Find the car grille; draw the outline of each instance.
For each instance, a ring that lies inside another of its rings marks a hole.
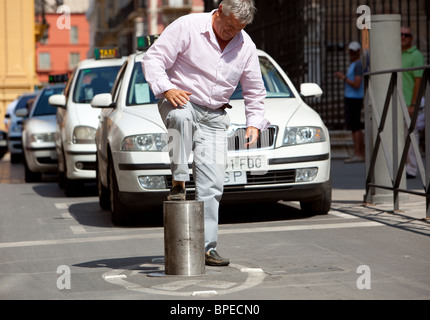
[[[288,170],[277,170],[269,171],[265,174],[261,175],[254,174],[251,172],[247,172],[247,186],[258,185],[283,184],[282,183],[295,183],[296,169],[290,169]],[[190,175],[190,181],[186,182],[186,188],[195,188],[195,183],[192,175]],[[224,187],[225,190],[232,189],[236,189],[244,186],[240,185],[228,185]],[[172,176],[168,175],[166,178],[166,182],[169,189],[171,188],[171,184]]]
[[[235,127],[233,124],[229,129],[229,133],[230,137],[228,139],[228,151],[235,151],[248,150],[244,146],[247,142],[244,137],[246,133],[246,127]],[[251,150],[256,148],[259,149],[270,149],[274,148],[274,146],[276,139],[277,131],[278,131],[276,126],[270,126],[267,130],[263,130],[260,134],[257,143],[256,147],[251,148]]]

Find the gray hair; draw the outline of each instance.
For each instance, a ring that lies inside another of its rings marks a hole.
[[[249,24],[253,21],[256,10],[256,8],[253,0],[223,0],[220,4],[222,8],[224,15],[229,16],[232,14],[243,24]]]

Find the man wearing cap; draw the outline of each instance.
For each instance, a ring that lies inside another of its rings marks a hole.
[[[356,41],[354,41],[349,44],[350,65],[346,75],[341,72],[335,72],[335,77],[345,82],[344,94],[345,102],[345,119],[348,130],[351,130],[354,144],[354,154],[352,158],[345,160],[345,163],[362,162],[364,161],[364,135],[363,133],[364,125],[361,119],[361,111],[363,106],[364,90],[362,63],[361,64],[360,53],[361,45]]]

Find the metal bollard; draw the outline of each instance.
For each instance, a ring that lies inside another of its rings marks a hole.
[[[164,233],[165,259],[165,275],[183,275],[190,276],[201,275],[205,273],[204,242],[204,209],[203,202],[199,201],[165,201],[163,205]]]

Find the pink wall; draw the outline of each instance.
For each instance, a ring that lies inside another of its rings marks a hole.
[[[80,53],[80,60],[86,59],[89,48],[89,25],[84,14],[71,14],[70,19],[70,27],[77,26],[78,28],[78,43],[71,43],[70,30],[65,23],[66,22],[60,14],[47,14],[46,17],[47,22],[50,26],[48,32],[48,40],[46,44],[41,44],[39,41],[36,45],[36,71],[39,82],[43,83],[48,81],[48,76],[51,74],[60,74],[72,72],[71,71],[69,60],[70,53]],[[39,62],[39,53],[43,53],[50,53],[50,69],[40,69]],[[66,28],[61,29],[62,24],[66,26]],[[56,26],[59,21],[60,28]]]

